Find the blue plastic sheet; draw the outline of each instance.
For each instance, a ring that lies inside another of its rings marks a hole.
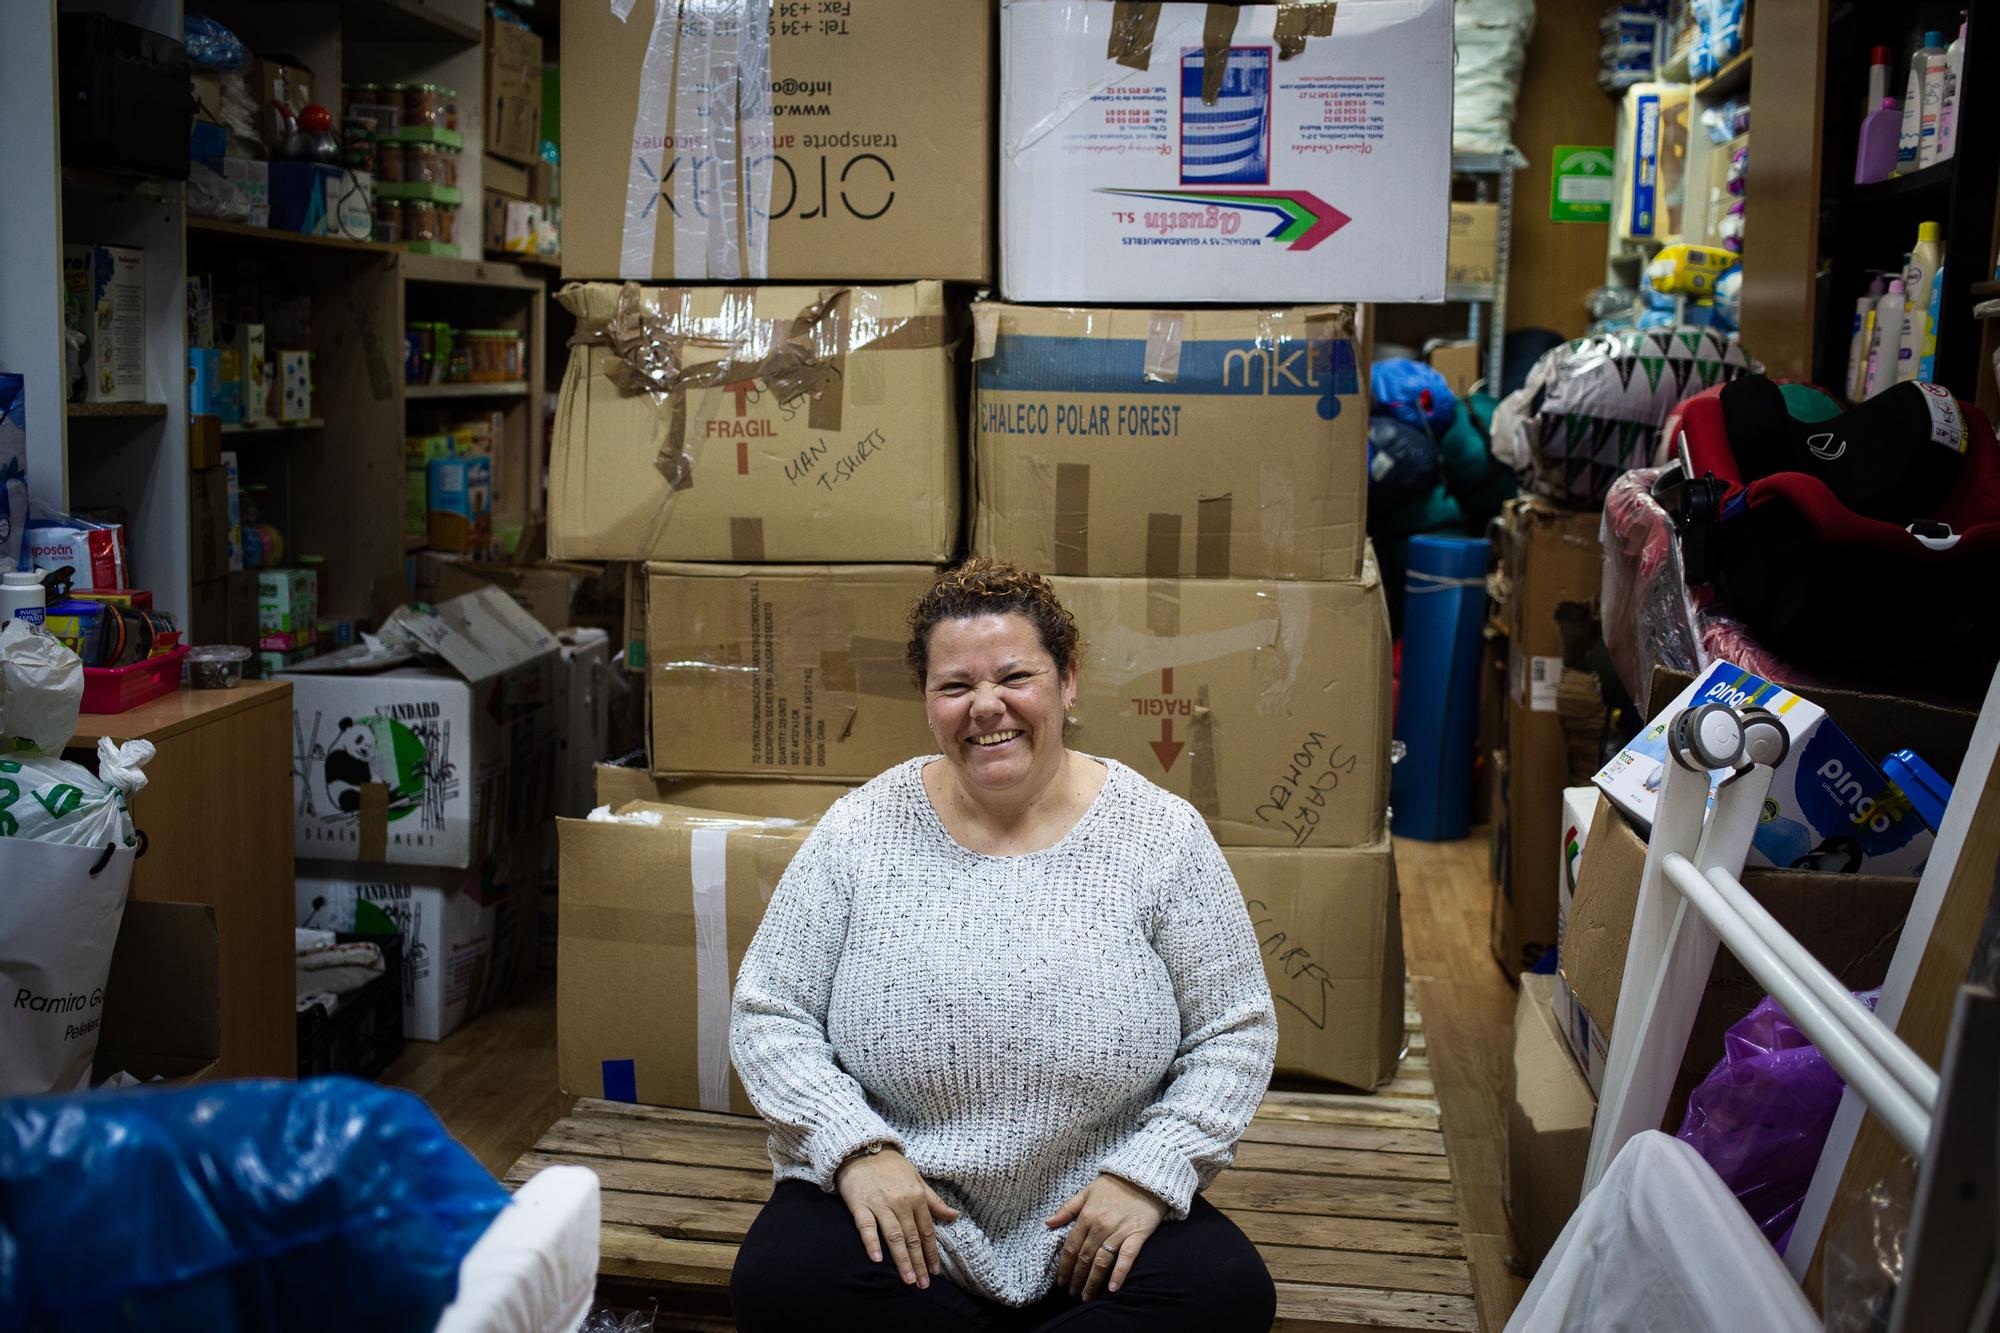
[[[350,1079],[328,1078],[303,1082],[247,1081],[156,1092],[129,1091],[0,1101],[0,1331],[51,1329],[132,1333],[173,1330],[430,1330],[456,1293],[458,1264],[508,1200],[505,1192],[413,1095]]]

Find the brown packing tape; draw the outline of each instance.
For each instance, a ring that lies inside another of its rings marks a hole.
[[[1280,60],[1289,59],[1301,53],[1310,37],[1326,38],[1332,35],[1337,0],[1279,0],[1274,26],[1274,36],[1278,46]]]
[[[1203,816],[1217,817],[1220,813],[1218,762],[1214,717],[1210,703],[1210,692],[1206,683],[1197,687],[1196,710],[1190,725],[1189,758],[1191,763],[1189,800]]]
[[[380,862],[386,860],[388,788],[385,784],[370,782],[362,785],[359,790],[359,838],[358,859],[365,862]]]
[[[1147,632],[1161,638],[1178,638],[1180,633],[1180,580],[1171,578],[1145,579]]]
[[[849,651],[854,680],[852,688],[862,695],[908,700],[916,690],[910,677],[905,655],[905,645],[898,641],[857,636],[850,640]]]
[[[975,307],[973,313],[973,346],[971,358],[975,363],[990,358],[994,355],[1000,326],[1000,310],[993,305],[982,304]]]
[[[1090,468],[1088,464],[1059,463],[1057,469],[1054,514],[1054,536],[1055,574],[1083,576],[1088,574],[1088,543]]]
[[[1118,0],[1114,6],[1106,57],[1125,67],[1143,71],[1148,68],[1156,29],[1160,13],[1160,3],[1140,3],[1135,0]]]
[[[1205,106],[1214,106],[1218,100],[1227,65],[1229,52],[1239,15],[1236,4],[1210,3],[1206,9],[1203,35],[1204,63],[1202,101]]]
[[[731,560],[737,563],[763,563],[765,550],[763,521],[761,517],[745,517],[733,516],[729,519]]]
[[[1225,578],[1229,576],[1233,507],[1233,496],[1225,495],[1200,499],[1197,506],[1197,526],[1195,572],[1199,578]]]
[[[811,398],[808,413],[809,427],[821,431],[840,430],[843,414],[848,343],[854,322],[852,292],[847,289],[822,291],[821,303],[832,303],[833,326],[831,330],[815,330],[816,339],[831,334],[824,340],[832,345],[820,348],[824,364],[831,372],[830,377]]]
[[[1151,314],[1142,377],[1145,381],[1171,384],[1177,382],[1181,353],[1183,318],[1178,312],[1158,311]]]

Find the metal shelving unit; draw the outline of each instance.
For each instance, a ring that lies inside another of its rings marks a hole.
[[[1484,284],[1451,283],[1447,287],[1445,300],[1468,304],[1467,338],[1476,343],[1483,342],[1486,382],[1495,391],[1501,382],[1515,173],[1524,163],[1512,147],[1501,152],[1484,154],[1453,152],[1452,175],[1472,179],[1476,202],[1498,202],[1497,243],[1493,282]]]

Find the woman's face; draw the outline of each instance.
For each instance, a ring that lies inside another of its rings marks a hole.
[[[984,615],[943,622],[934,627],[929,638],[925,697],[927,716],[942,753],[971,789],[999,792],[1059,770],[1064,760],[1062,725],[1075,696],[1075,668],[1060,673],[1030,620],[1018,613]]]

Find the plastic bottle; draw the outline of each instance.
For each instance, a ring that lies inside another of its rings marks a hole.
[[[19,571],[11,569],[0,576],[0,622],[16,617],[40,626],[44,620],[46,602],[42,570]]]
[[[1898,139],[1900,130],[1898,109],[1894,98],[1884,96],[1876,109],[1863,118],[1859,134],[1854,180],[1856,184],[1865,184],[1887,179],[1893,172],[1897,163]]]
[[[1864,107],[1864,115],[1871,114],[1882,105],[1885,98],[1890,96],[1887,83],[1891,60],[1889,48],[1885,46],[1875,46],[1872,51],[1867,84],[1868,91]]]
[[[1942,45],[1942,33],[1927,34],[1920,133],[1919,167],[1927,167],[1941,160],[1941,121],[1945,105],[1953,90],[1947,52]]]
[[[1949,158],[1955,153],[1955,135],[1967,26],[1967,21],[1962,21],[1958,33],[1947,49],[1948,87],[1939,121],[1938,160]]]
[[[1864,297],[1857,299],[1850,345],[1850,353],[1843,391],[1851,401],[1859,402],[1864,392],[1873,330],[1873,316],[1876,305],[1885,289],[1883,276],[1877,271]]]
[[[1903,106],[1897,158],[1897,174],[1909,174],[1919,169],[1922,138],[1925,75],[1931,55],[1944,53],[1941,33],[1933,31],[1925,33],[1924,44],[1914,52],[1911,58]]]
[[[1895,382],[1897,367],[1902,345],[1906,296],[1902,279],[1890,280],[1875,312],[1875,331],[1863,396],[1864,401]]]
[[[1916,378],[1924,382],[1933,382],[1937,329],[1943,285],[1944,265],[1940,262],[1938,269],[1932,280],[1927,315],[1925,335]]]
[[[1933,222],[1921,222],[1919,226],[1917,242],[1903,271],[1903,281],[1906,294],[1904,340],[1900,351],[1895,381],[1916,380],[1929,330],[1929,313],[1934,279],[1942,259],[1940,224]]]

